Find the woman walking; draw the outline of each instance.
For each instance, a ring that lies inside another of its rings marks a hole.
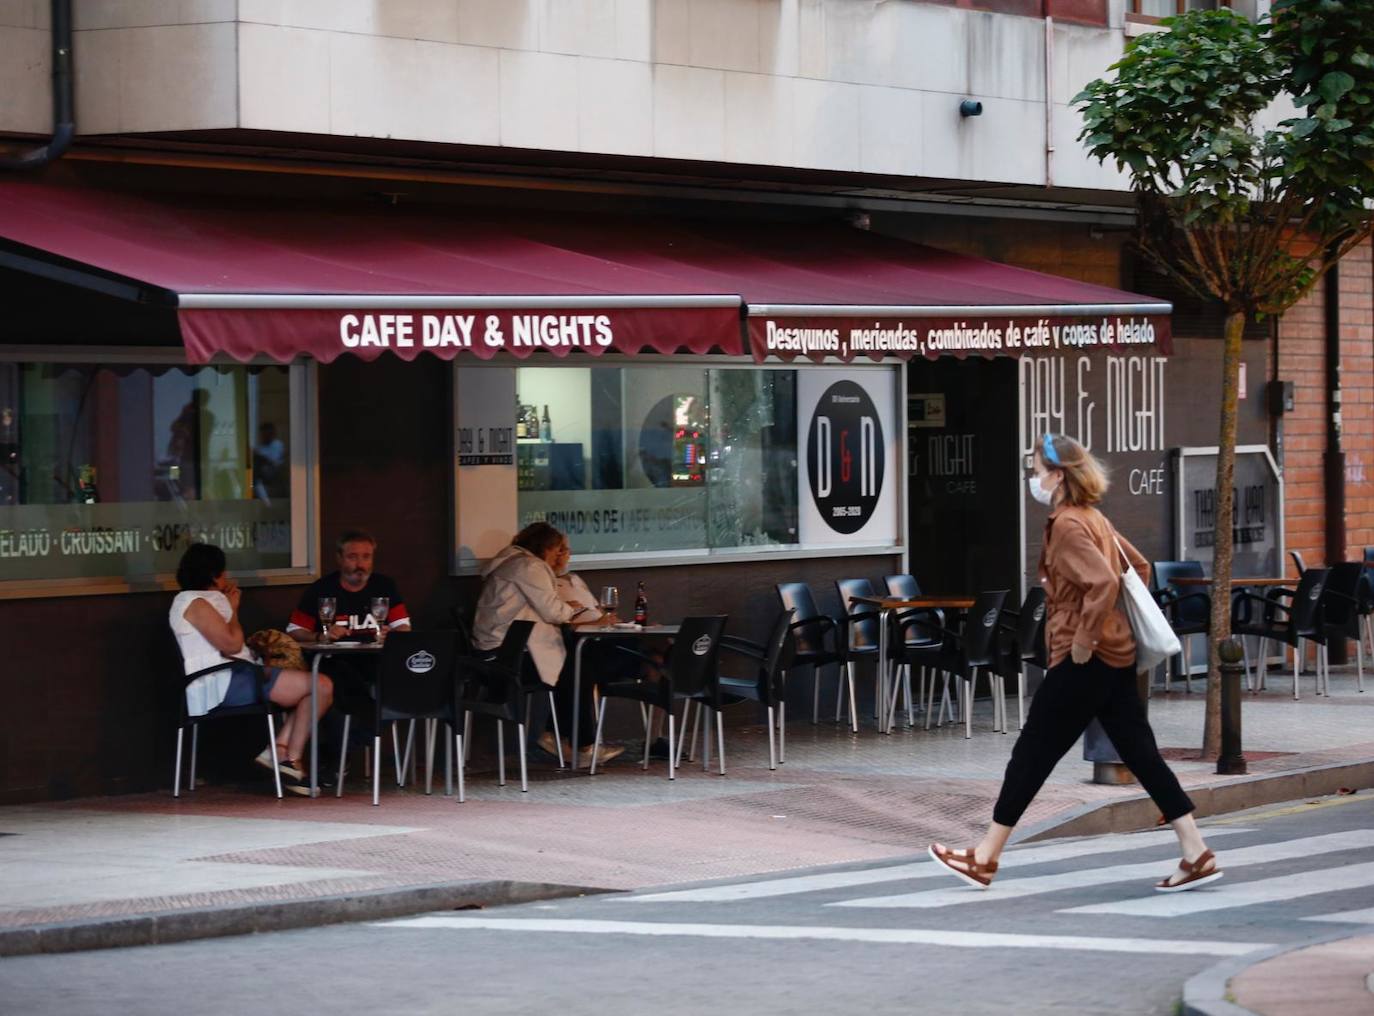
[[[928,848],[932,858],[970,886],[989,888],[1008,837],[1050,773],[1095,717],[1099,720],[1123,760],[1175,830],[1183,856],[1177,869],[1154,887],[1163,893],[1189,890],[1222,878],[1222,870],[1203,840],[1192,814],[1195,808],[1160,755],[1137,691],[1134,637],[1119,600],[1123,566],[1128,564],[1148,580],[1148,563],[1096,507],[1109,486],[1102,465],[1077,442],[1065,436],[1045,434],[1036,452],[1029,490],[1035,501],[1050,507],[1038,572],[1048,598],[1045,634],[1049,667],[1012,753],[988,831],[976,847],[957,851],[937,843]]]

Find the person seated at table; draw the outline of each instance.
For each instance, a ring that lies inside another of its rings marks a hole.
[[[173,599],[168,620],[177,641],[187,677],[232,659],[229,667],[209,671],[189,682],[186,689],[188,713],[193,716],[203,715],[219,707],[239,707],[261,702],[263,698],[288,710],[287,718],[277,729],[277,755],[283,790],[309,795],[308,777],[301,762],[311,726],[309,711],[310,679],[309,671],[261,666],[247,647],[238,614],[242,591],[227,574],[225,552],[213,544],[195,543],[185,551],[178,566],[177,579],[181,591]],[[317,689],[317,710],[321,715],[330,708],[333,696],[332,680],[321,672]],[[272,768],[272,753],[270,744],[255,760],[265,768]]]
[[[303,593],[288,622],[286,632],[302,643],[318,640],[321,627],[318,614],[319,600],[326,597],[335,599],[336,613],[330,633],[331,638],[340,639],[366,632],[381,640],[389,630],[409,630],[411,620],[395,579],[374,571],[377,541],[369,532],[359,529],[349,529],[341,533],[336,542],[337,569],[312,583]],[[372,599],[385,596],[390,602],[384,623],[378,623],[371,615]]]
[[[315,581],[303,592],[287,623],[286,633],[303,644],[320,641],[322,626],[318,615],[320,599],[327,597],[335,600],[336,614],[329,635],[331,642],[362,637],[383,641],[390,630],[410,630],[411,624],[407,608],[395,579],[374,571],[377,542],[374,536],[362,529],[346,529],[336,540],[336,570]],[[371,709],[350,707],[368,703],[378,664],[376,656],[343,658],[335,656],[329,662],[340,701],[354,714],[366,713]],[[338,716],[330,716],[320,748],[331,748],[341,733],[341,722]],[[388,597],[389,605],[385,621],[379,624],[371,615],[373,597]],[[357,743],[366,745],[369,734],[365,726],[355,725]]]
[[[497,650],[513,620],[535,621],[527,646],[541,682],[554,688],[558,722],[564,735],[570,734],[574,707],[579,710],[580,731],[592,731],[596,724],[589,693],[578,703],[573,702],[572,664],[561,630],[562,625],[600,624],[612,620],[599,610],[583,582],[581,595],[592,602],[584,604],[574,593],[560,594],[557,576],[566,569],[570,551],[565,535],[548,523],[536,522],[526,527],[482,569],[483,584],[474,619],[473,643],[479,651]],[[539,734],[536,743],[549,754],[558,754],[550,719],[549,728]],[[603,744],[598,760],[599,765],[623,753],[623,747]],[[582,750],[584,763],[591,760],[591,746]]]
[[[621,652],[622,646],[602,640],[593,640],[583,648],[583,672],[594,674],[598,683],[609,680],[627,680],[642,676],[644,668],[640,660],[646,657],[662,665],[664,654],[661,647],[640,647],[638,656]],[[570,550],[566,548],[560,558],[553,564],[559,596],[576,607],[588,608],[596,613],[597,623],[602,619],[598,599],[583,579],[568,569],[571,557]],[[655,759],[667,759],[667,739],[659,735],[664,718],[660,711],[653,711],[650,756]],[[594,730],[595,718],[593,714],[591,728],[582,727],[581,731]],[[568,645],[568,652],[573,652],[573,645]]]

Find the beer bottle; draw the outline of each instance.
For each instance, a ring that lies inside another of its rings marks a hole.
[[[634,622],[641,625],[647,624],[647,599],[645,593],[644,583],[642,581],[637,584],[637,591],[634,606]]]

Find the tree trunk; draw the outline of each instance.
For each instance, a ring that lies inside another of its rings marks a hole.
[[[1229,311],[1225,324],[1222,388],[1215,499],[1215,531],[1213,553],[1213,582],[1211,594],[1210,635],[1208,641],[1208,673],[1202,753],[1203,760],[1215,760],[1220,752],[1221,694],[1219,644],[1230,637],[1231,617],[1231,580],[1233,568],[1234,531],[1233,525],[1235,455],[1240,366],[1245,315],[1243,311]]]

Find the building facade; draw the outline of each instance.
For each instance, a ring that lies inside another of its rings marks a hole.
[[[1084,157],[1070,100],[1162,12],[1143,0],[445,0],[168,0],[73,3],[72,49],[76,143],[44,168],[0,175],[0,277],[9,323],[0,333],[0,617],[16,639],[0,677],[8,700],[0,802],[147,789],[167,782],[179,668],[165,628],[169,564],[191,538],[221,540],[245,586],[245,625],[282,627],[304,584],[332,567],[332,534],[361,525],[379,536],[379,568],[398,578],[419,624],[438,626],[474,600],[480,564],[532,518],[560,523],[592,585],[647,586],[658,617],[722,611],[747,635],[772,620],[776,581],[807,580],[835,611],[834,579],[913,572],[928,590],[1024,589],[1039,547],[1037,514],[1024,503],[1023,463],[1037,432],[1060,430],[1088,441],[1114,468],[1111,512],[1153,558],[1207,554],[1207,447],[1215,444],[1220,316],[1169,291],[1130,255],[1131,202],[1121,175]],[[1318,293],[1281,323],[1257,323],[1246,345],[1244,565],[1272,572],[1291,548],[1327,559],[1328,294]],[[1371,267],[1367,252],[1342,264],[1338,286],[1347,546],[1371,542],[1364,471],[1370,454]],[[0,134],[22,153],[52,132],[53,2],[0,3]],[[951,305],[938,349],[804,347],[828,329],[824,306],[851,308],[846,335],[890,342],[906,305]],[[1002,291],[1063,293],[1058,316],[971,295],[991,271]],[[1292,410],[1271,410],[1271,381],[1294,382]],[[990,261],[1042,274],[1012,279]]]

